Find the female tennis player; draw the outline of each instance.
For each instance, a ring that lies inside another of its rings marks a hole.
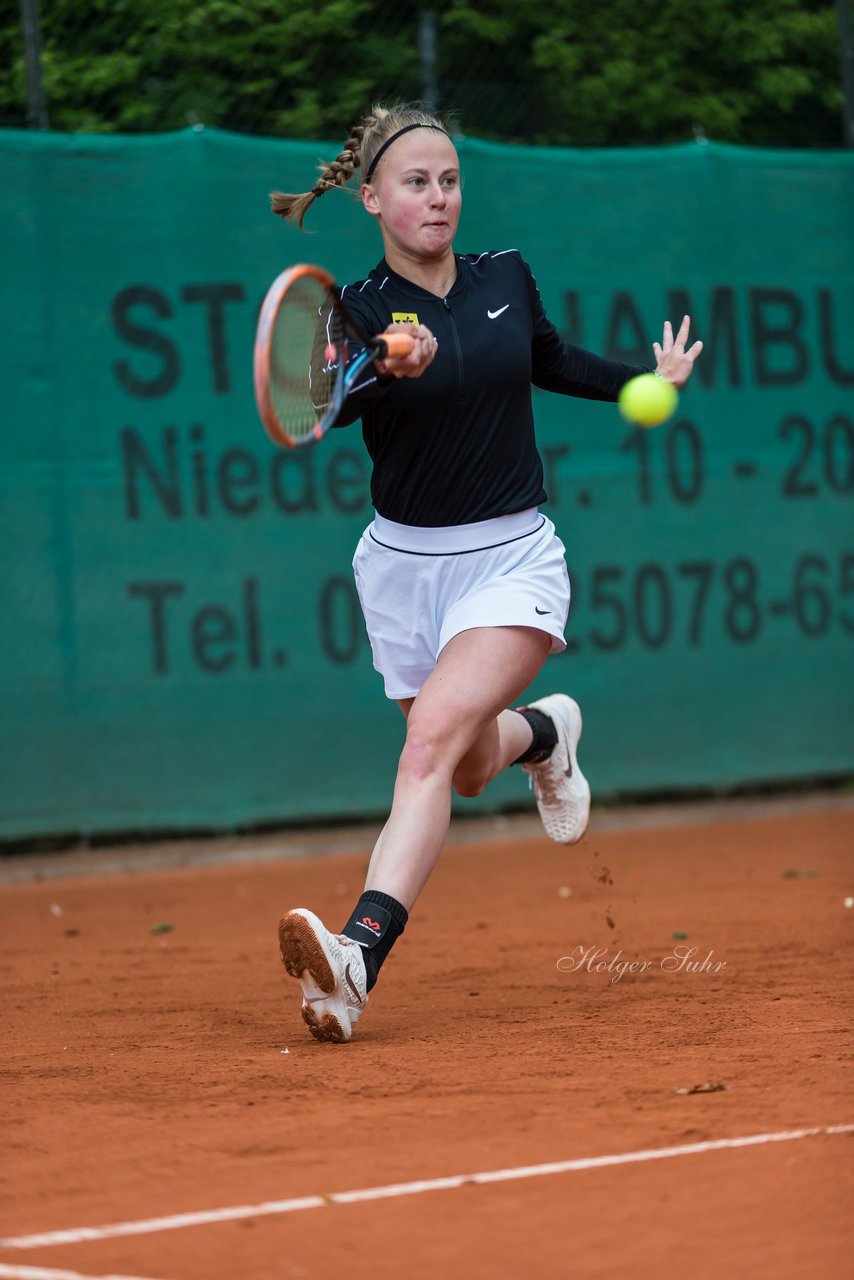
[[[338,426],[359,419],[373,466],[371,489],[375,517],[358,544],[353,567],[376,667],[407,720],[390,814],[373,851],[364,891],[340,934],[333,934],[309,909],[293,909],[280,921],[279,940],[283,964],[302,987],[304,1020],[318,1041],[347,1042],[386,960],[440,854],[450,821],[451,793],[476,797],[504,768],[517,763],[531,776],[539,811],[550,838],[569,845],[581,839],[588,822],[591,792],[576,758],[583,723],[577,703],[563,692],[509,710],[538,675],[548,655],[562,651],[570,594],[563,545],[539,507],[546,499],[532,413],[531,384],[560,394],[613,402],[626,381],[648,370],[606,360],[565,342],[546,317],[532,272],[515,248],[470,255],[453,250],[461,203],[459,158],[444,123],[416,106],[377,107],[363,119],[309,193],[272,195],[273,211],[301,225],[312,202],[361,172],[361,204],[380,229],[385,256],[365,280],[344,288],[343,301],[367,334],[405,330],[415,339],[411,352],[372,367],[351,391]],[[690,321],[685,317],[675,338],[669,321],[654,348],[657,374],[681,388],[703,344],[686,347]]]

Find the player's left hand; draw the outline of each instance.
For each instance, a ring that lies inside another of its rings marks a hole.
[[[653,342],[653,349],[657,362],[655,372],[662,378],[670,382],[679,390],[685,385],[692,374],[694,362],[703,350],[703,343],[698,340],[686,351],[685,347],[690,329],[690,317],[685,315],[675,339],[670,321],[665,321],[662,343]]]

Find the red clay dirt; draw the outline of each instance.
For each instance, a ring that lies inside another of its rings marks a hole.
[[[300,1019],[298,989],[278,963],[275,925],[285,908],[304,904],[340,928],[361,885],[369,850],[318,857],[80,875],[5,886],[2,891],[3,1053],[2,1237],[116,1223],[487,1171],[851,1123],[854,1117],[845,1071],[850,1054],[853,804],[838,798],[826,807],[749,817],[714,809],[681,825],[611,829],[600,819],[577,849],[560,848],[512,821],[498,838],[448,847],[348,1046],[318,1045]],[[255,1280],[356,1275],[524,1280],[542,1277],[840,1278],[851,1273],[852,1134],[821,1134],[794,1140],[345,1204],[81,1242],[0,1249],[0,1276],[24,1267],[169,1280]],[[697,948],[683,966],[676,948]],[[250,839],[233,852],[251,858]]]

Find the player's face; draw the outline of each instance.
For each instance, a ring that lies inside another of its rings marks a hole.
[[[362,185],[364,207],[378,219],[386,246],[408,257],[423,260],[440,258],[450,251],[459,220],[461,208],[459,160],[451,139],[439,131],[425,128],[412,131],[395,141],[381,159],[370,185]]]

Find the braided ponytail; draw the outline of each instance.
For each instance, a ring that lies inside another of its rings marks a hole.
[[[411,124],[430,124],[444,130],[445,126],[436,118],[415,105],[401,105],[388,108],[378,104],[353,129],[342,150],[334,160],[320,165],[320,177],[311,190],[300,194],[270,193],[272,212],[297,225],[301,230],[307,212],[312,203],[330,190],[345,187],[360,167],[363,174],[368,172],[373,158],[386,140],[399,130]]]
[[[295,196],[276,191],[270,194],[272,212],[294,223],[302,229],[304,219],[310,205],[329,190],[344,186],[354,175],[361,162],[361,146],[365,127],[364,122],[355,127],[339,155],[332,162],[320,164],[320,178],[310,191]]]

